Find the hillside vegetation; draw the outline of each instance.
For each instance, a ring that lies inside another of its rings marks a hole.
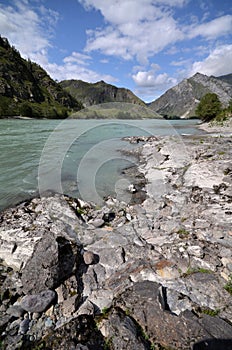
[[[129,90],[124,88],[119,88],[113,85],[103,82],[105,81],[101,81],[94,83],[88,83],[81,80],[65,80],[60,82],[60,86],[70,93],[73,97],[82,102],[85,107],[93,105],[112,102],[122,102],[136,104],[146,107],[146,104]]]
[[[6,38],[0,37],[0,117],[4,117],[19,116],[17,115],[40,118],[42,117],[51,118],[65,118],[71,110],[79,110],[82,108],[82,104],[75,99],[57,83],[49,77],[45,70],[40,67],[39,65],[28,60],[23,59],[15,48],[11,46]]]

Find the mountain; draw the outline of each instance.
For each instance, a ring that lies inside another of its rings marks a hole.
[[[146,106],[146,104],[129,90],[124,88],[119,88],[113,85],[103,82],[105,81],[101,81],[94,83],[88,83],[81,80],[65,80],[60,82],[60,86],[72,95],[76,99],[82,102],[85,107],[104,103],[115,102],[122,102],[136,104],[143,106]]]
[[[75,99],[48,75],[39,65],[28,60],[23,59],[15,48],[11,46],[6,38],[0,37],[0,117],[20,115],[34,117],[61,118],[66,117],[68,112],[71,110],[80,110],[82,104]]]
[[[232,73],[230,74],[217,77],[217,79],[219,79],[223,81],[232,85]]]
[[[209,76],[197,73],[190,78],[184,80],[174,87],[168,90],[160,97],[156,100],[152,102],[149,106],[152,110],[164,116],[169,118],[176,117],[187,118],[195,116],[195,110],[201,98],[207,93],[216,93],[221,102],[223,107],[227,107],[229,102],[232,97],[232,84],[230,83],[232,74],[220,77]]]

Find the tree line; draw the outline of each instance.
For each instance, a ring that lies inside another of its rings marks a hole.
[[[218,97],[217,94],[213,93],[207,93],[207,94],[203,96],[198,105],[195,112],[197,117],[198,117],[204,122],[208,122],[214,119],[215,120],[220,122],[232,117],[232,99],[231,99],[227,108],[222,108],[222,106],[221,102]]]

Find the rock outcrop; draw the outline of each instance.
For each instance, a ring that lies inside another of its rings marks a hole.
[[[146,196],[141,204],[137,201],[127,204],[112,198],[106,199],[104,206],[100,208],[91,203],[55,194],[51,194],[25,202],[0,214],[1,300],[1,321],[0,325],[3,349],[123,349],[219,349],[230,350],[232,345],[232,305],[231,301],[232,283],[232,259],[231,255],[232,241],[231,221],[232,211],[232,138],[228,137],[195,136],[180,138],[167,137],[147,139],[140,149],[141,164],[140,169],[146,180]],[[139,138],[138,143],[146,140]]]

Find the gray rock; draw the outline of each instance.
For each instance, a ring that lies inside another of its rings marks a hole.
[[[145,281],[144,282],[136,283],[130,288],[125,291],[114,300],[114,305],[123,309],[128,314],[132,313],[133,317],[148,335],[150,340],[156,345],[161,345],[168,348],[171,347],[179,350],[183,349],[185,350],[190,349],[192,345],[204,339],[208,339],[212,338],[212,334],[210,330],[210,318],[206,318],[208,323],[207,329],[200,324],[198,317],[194,315],[191,311],[187,311],[180,313],[178,317],[171,312],[166,301],[166,298],[160,294],[160,286],[156,283]],[[232,332],[232,327],[228,325],[228,331]],[[214,327],[214,319],[212,316],[212,327]],[[215,332],[215,337],[218,337]]]
[[[74,313],[76,311],[79,299],[78,295],[74,295],[74,296],[67,298],[69,299],[64,300],[61,307],[63,316],[67,317],[67,318],[72,316]]]
[[[19,334],[26,334],[29,328],[30,322],[28,315],[26,314],[24,318],[20,323],[19,328]]]
[[[54,326],[54,324],[51,318],[49,317],[48,318],[47,317],[45,321],[44,325],[45,323],[45,328],[50,328]]]
[[[24,315],[25,311],[21,306],[22,305],[16,305],[18,304],[11,306],[7,309],[6,313],[12,316],[20,318],[21,317]]]
[[[93,252],[89,251],[85,251],[83,255],[83,258],[86,265],[91,265],[95,263],[96,257],[95,259],[95,254]]]
[[[122,311],[119,310],[111,312],[99,325],[99,328],[105,338],[109,340],[113,349],[130,349],[143,350],[148,349],[148,343],[140,336],[138,327],[134,321],[130,317],[125,315]]]
[[[97,219],[91,220],[89,222],[90,224],[97,228],[98,227],[102,227],[104,225],[105,221],[103,219],[99,219],[95,218]]]
[[[80,257],[80,247],[65,238],[61,236],[56,237],[51,232],[47,231],[42,238],[37,244],[34,250],[33,255],[28,261],[22,271],[22,275],[21,279],[24,293],[37,293],[47,288],[52,289],[56,288],[73,274],[77,266],[79,255]]]
[[[51,290],[45,290],[40,293],[35,295],[26,295],[21,301],[21,307],[25,310],[29,312],[34,312],[38,313],[43,312],[49,307],[54,300],[56,296],[55,292]]]

